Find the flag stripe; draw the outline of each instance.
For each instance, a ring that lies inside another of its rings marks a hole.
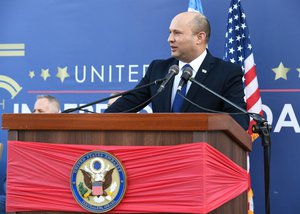
[[[252,53],[245,59],[244,63],[245,67],[245,73],[247,73],[251,68],[251,67],[255,66],[254,57]]]
[[[248,110],[257,103],[260,99],[260,92],[258,88],[257,88],[255,92],[249,97],[248,97],[246,101],[247,101],[247,110]],[[250,104],[251,102],[251,106]]]
[[[246,85],[245,89],[246,97],[248,97],[252,95],[258,88],[258,85],[257,78],[255,75],[255,78],[250,82]],[[245,81],[246,83],[246,80]]]
[[[244,76],[245,80],[245,84],[248,85],[256,78],[256,69],[254,65],[247,71],[247,74],[246,72]],[[257,82],[257,80],[254,81]]]
[[[261,115],[262,114],[261,99],[259,99],[258,102],[250,107],[249,108],[248,112],[256,113]],[[249,128],[251,128],[250,126]]]
[[[259,93],[258,85],[256,76],[255,78],[256,79],[247,85],[249,86],[245,88],[246,95],[246,99],[250,99],[248,98],[250,97],[257,92]],[[260,94],[257,95],[260,96]],[[253,102],[252,104],[254,104]]]

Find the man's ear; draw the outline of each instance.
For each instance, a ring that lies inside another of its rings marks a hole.
[[[198,33],[197,36],[198,42],[199,44],[205,42],[206,42],[206,33],[202,31]]]

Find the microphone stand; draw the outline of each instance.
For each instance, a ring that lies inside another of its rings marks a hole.
[[[110,99],[134,92],[139,90],[150,86],[156,84],[156,85],[164,81],[167,78],[161,78],[163,79],[159,79],[147,84],[143,85],[139,87],[137,87],[127,91],[119,93],[113,95],[96,101],[80,106],[79,106],[75,108],[65,109],[67,110],[62,111],[62,113],[70,113],[79,110],[81,110],[86,107],[90,106],[106,101]]]
[[[264,152],[264,168],[265,200],[265,210],[266,214],[270,214],[270,161],[271,145],[271,141],[270,134],[272,127],[268,123],[265,118],[258,114],[254,113],[247,112],[246,110],[235,104],[229,100],[219,94],[208,88],[204,85],[197,81],[192,77],[188,79],[193,83],[194,83],[208,91],[236,108],[242,112],[249,115],[251,117],[252,117],[256,124],[252,126],[252,129],[253,133],[257,133],[261,138]]]
[[[252,132],[257,134],[261,137],[264,154],[264,170],[265,196],[265,210],[266,214],[270,214],[270,168],[271,148],[271,141],[270,134],[272,127],[268,124],[266,120],[259,115],[257,114],[254,116],[259,116],[260,120],[257,120],[252,117],[256,122],[258,124],[253,125],[252,128]]]

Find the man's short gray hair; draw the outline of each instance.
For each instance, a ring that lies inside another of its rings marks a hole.
[[[60,103],[54,96],[48,95],[39,95],[37,96],[37,100],[39,99],[43,99],[43,98],[48,100],[51,105],[50,107],[53,108],[54,106],[54,109],[52,109],[53,111],[58,112],[60,111]]]

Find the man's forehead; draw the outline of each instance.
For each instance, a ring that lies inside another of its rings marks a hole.
[[[49,103],[48,99],[45,98],[41,98],[37,100],[35,104],[35,106],[43,106],[48,104]]]
[[[179,15],[175,17],[174,18],[171,22],[170,25],[170,29],[173,28],[171,29],[176,28],[182,28],[187,27],[189,22],[192,20],[190,16],[187,16],[183,14],[184,15],[180,16]]]

